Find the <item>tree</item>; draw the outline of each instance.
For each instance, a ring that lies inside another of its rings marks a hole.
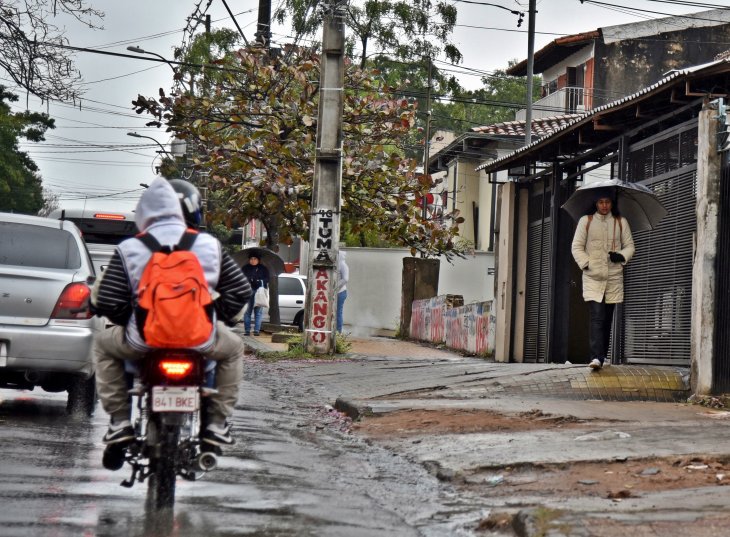
[[[90,27],[96,27],[95,22],[103,17],[103,13],[87,6],[84,0],[3,0],[0,6],[0,67],[4,69],[16,84],[43,99],[73,100],[81,93],[79,84],[81,77],[71,58],[71,52],[63,47],[68,44],[63,30],[48,21],[61,13],[65,14]]]
[[[508,121],[515,121],[515,111],[526,108],[526,83],[524,77],[515,77],[507,75],[505,71],[497,70],[492,75],[481,78],[484,88],[473,91],[466,91],[456,92],[452,100],[435,101],[432,106],[433,113],[432,120],[432,126],[434,130],[442,129],[460,133],[468,130],[473,127],[493,124]],[[540,98],[541,77],[536,76],[533,86],[533,102]]]
[[[430,0],[365,0],[349,3],[346,10],[345,23],[350,32],[346,32],[348,56],[355,58],[359,56],[359,67],[365,68],[370,55],[385,55],[400,61],[421,60],[428,57],[434,58],[443,54],[450,62],[459,63],[463,56],[450,38],[457,20],[457,8],[450,3]],[[322,25],[324,1],[319,0],[284,0],[273,13],[273,18],[281,24],[290,19],[294,35],[300,38],[314,36]]]
[[[0,211],[36,214],[45,204],[41,178],[37,175],[38,167],[26,152],[20,151],[19,146],[20,139],[36,142],[43,141],[46,130],[54,127],[54,120],[49,118],[47,114],[26,111],[19,113],[12,113],[8,102],[15,102],[19,97],[0,86]]]
[[[217,208],[217,217],[241,224],[253,218],[260,220],[267,230],[267,247],[276,250],[280,242],[287,242],[298,236],[307,237],[311,208],[319,84],[319,56],[312,50],[291,46],[272,56],[259,47],[236,52],[237,70],[222,71],[209,94],[199,97],[187,94],[162,95],[159,99],[140,96],[134,103],[138,113],[148,112],[157,119],[149,124],[164,125],[177,136],[186,139],[197,148],[197,165],[209,171],[208,186],[226,200],[226,204]],[[346,71],[343,172],[343,216],[354,234],[374,232],[390,241],[426,255],[459,255],[453,240],[461,219],[454,213],[441,221],[421,221],[417,199],[431,188],[414,174],[415,162],[405,156],[400,142],[414,127],[414,105],[410,100],[395,97],[395,91],[371,73],[350,65]]]

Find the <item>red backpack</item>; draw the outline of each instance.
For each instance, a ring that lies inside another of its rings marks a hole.
[[[153,253],[143,271],[138,290],[138,303],[136,311],[137,322],[144,340],[150,347],[165,348],[191,348],[205,343],[210,337],[213,331],[212,316],[212,300],[202,267],[196,255],[190,251],[197,236],[196,232],[188,230],[184,234],[178,244],[172,247],[162,247],[151,234],[143,234],[136,237]]]

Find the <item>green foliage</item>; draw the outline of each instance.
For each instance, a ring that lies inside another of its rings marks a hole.
[[[516,111],[526,107],[526,77],[515,77],[507,75],[505,71],[498,70],[491,76],[482,78],[483,88],[473,91],[455,91],[453,102],[433,102],[432,131],[441,129],[461,133],[466,131],[473,127],[487,125],[514,120]],[[540,98],[541,77],[535,76],[533,84],[533,102]]]
[[[18,97],[0,85],[0,211],[36,214],[44,207],[44,198],[41,180],[37,173],[38,167],[26,152],[19,150],[19,143],[21,139],[33,142],[43,141],[46,130],[54,127],[54,121],[45,114],[26,111],[18,113],[12,113],[8,102],[16,102]]]
[[[316,355],[306,351],[304,335],[299,334],[288,338],[287,343],[288,347],[286,351],[261,351],[256,354],[263,360],[271,362],[285,360],[303,360],[322,359],[322,355]],[[345,354],[350,351],[352,344],[346,335],[341,333],[337,333],[335,343],[335,352],[334,359],[339,355]]]
[[[267,230],[267,246],[273,247],[296,236],[307,238],[310,219],[319,95],[319,55],[312,50],[292,47],[270,56],[262,48],[236,51],[236,71],[222,72],[209,93],[199,97],[189,94],[162,95],[160,99],[139,96],[135,104],[139,113],[146,112],[154,116],[153,126],[166,124],[169,130],[195,146],[196,165],[209,173],[208,186],[222,203],[213,208],[213,218],[228,225],[259,219]],[[377,235],[389,243],[410,248],[413,254],[454,256],[460,254],[453,244],[460,220],[457,213],[446,215],[443,221],[423,220],[416,200],[432,186],[420,181],[414,172],[416,163],[405,155],[404,141],[412,134],[415,121],[415,107],[411,101],[397,97],[396,89],[386,85],[371,72],[349,65],[345,77],[343,132],[342,215],[350,233],[356,236]]]
[[[368,58],[377,55],[389,56],[397,60],[410,62],[428,57],[435,58],[442,55],[454,64],[462,61],[462,54],[450,39],[457,19],[457,9],[452,3],[429,0],[365,0],[350,2],[345,12],[347,50],[350,57],[357,58],[361,68],[366,67]],[[290,21],[294,35],[299,38],[314,37],[321,27],[323,14],[322,2],[317,0],[283,0],[273,14],[273,18],[281,24]]]

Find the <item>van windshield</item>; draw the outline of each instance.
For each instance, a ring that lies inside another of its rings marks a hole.
[[[65,230],[50,227],[8,222],[0,222],[0,264],[33,267],[57,269],[77,269],[81,267],[81,260],[79,246],[72,234]]]

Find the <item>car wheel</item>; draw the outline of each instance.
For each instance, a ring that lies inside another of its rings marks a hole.
[[[96,389],[95,376],[92,375],[90,378],[86,379],[82,377],[76,377],[69,383],[66,411],[70,414],[77,414],[87,416],[93,415],[98,399]]]
[[[295,316],[293,323],[293,324],[297,326],[300,332],[304,330],[304,325],[303,321],[304,317],[304,313],[305,312],[301,311]]]

